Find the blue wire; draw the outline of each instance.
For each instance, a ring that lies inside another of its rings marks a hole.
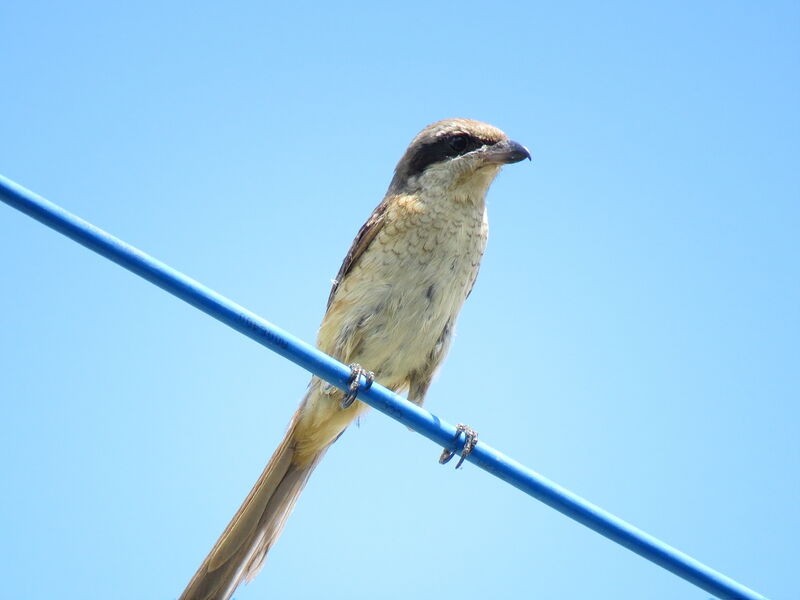
[[[342,389],[347,389],[350,368],[203,285],[0,175],[0,197],[4,202],[160,287],[275,352]],[[479,441],[467,460],[575,520],[721,599],[730,600],[767,600],[763,596],[716,571],[598,507]],[[443,447],[459,452],[464,446],[463,437],[456,441],[456,428],[377,383],[366,389],[361,389],[358,398]],[[365,387],[366,381],[362,375],[361,384]]]

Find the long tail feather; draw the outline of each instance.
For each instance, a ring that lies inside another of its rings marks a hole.
[[[327,446],[311,457],[304,457],[302,461],[296,461],[295,420],[287,434],[243,503],[193,577],[181,596],[179,600],[228,600],[238,585],[244,580],[249,581],[258,573],[270,548],[278,538],[289,515],[314,468],[327,450]]]

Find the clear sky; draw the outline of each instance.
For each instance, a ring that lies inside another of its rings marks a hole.
[[[489,193],[491,233],[479,280],[462,313],[452,353],[429,393],[426,406],[449,421],[470,423],[486,441],[544,475],[773,599],[798,598],[797,561],[800,554],[800,350],[800,6],[797,2],[553,3],[335,3],[61,3],[13,0],[0,6],[0,172],[197,279],[293,333],[312,342],[333,278],[352,238],[386,189],[395,163],[418,129],[439,118],[462,116],[488,121],[531,149],[534,161],[507,167]],[[0,598],[175,599],[242,500],[277,444],[307,382],[307,373],[154,287],[7,207],[0,206],[0,373],[2,486],[0,497]],[[438,448],[376,413],[338,441],[318,469],[261,574],[235,598],[423,599],[444,597],[705,600],[709,595],[469,465],[459,472],[437,465]]]

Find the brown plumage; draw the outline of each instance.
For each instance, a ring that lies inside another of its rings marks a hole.
[[[484,200],[486,191],[502,165],[530,158],[527,150],[490,125],[466,119],[451,119],[432,124],[415,137],[397,166],[387,194],[358,233],[334,283],[318,337],[318,348],[347,364],[358,363],[374,372],[377,381],[396,392],[408,391],[409,400],[421,404],[434,373],[446,354],[460,308],[473,286],[488,234]],[[367,406],[358,401],[346,409],[341,409],[342,392],[313,376],[309,389],[295,414],[286,435],[246,499],[199,568],[181,596],[181,600],[228,600],[240,582],[252,579],[259,571],[270,548],[274,544],[310,475],[329,447]]]

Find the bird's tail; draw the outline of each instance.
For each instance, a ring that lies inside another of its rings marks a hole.
[[[179,600],[227,600],[242,581],[250,581],[261,569],[267,553],[279,536],[283,527],[311,473],[328,448],[329,444],[309,456],[306,452],[301,458],[297,449],[297,431],[298,419],[296,414],[285,437],[245,500],[193,577],[181,596]]]

